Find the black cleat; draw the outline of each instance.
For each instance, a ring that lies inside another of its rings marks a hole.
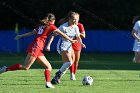
[[[57,72],[56,72],[55,76],[51,81],[52,84],[59,84],[60,82],[61,72],[59,71]]]

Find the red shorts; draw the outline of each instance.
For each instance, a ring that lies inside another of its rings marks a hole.
[[[73,50],[76,51],[81,51],[81,46],[80,42],[75,42],[77,43],[73,43],[72,46]]]
[[[40,50],[39,45],[38,47],[36,43],[33,43],[29,45],[27,49],[27,53],[28,53],[35,57],[42,56],[44,56],[44,53],[43,55],[41,48]]]

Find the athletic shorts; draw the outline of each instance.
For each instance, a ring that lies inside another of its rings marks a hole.
[[[77,43],[73,43],[72,46],[73,50],[76,51],[81,51],[81,46],[80,42],[75,42]]]
[[[44,54],[43,54],[41,49],[38,47],[36,43],[33,43],[29,45],[27,49],[27,53],[28,53],[35,57],[42,56],[44,56]]]
[[[133,51],[140,52],[140,41],[139,43],[136,39],[134,42],[133,49]]]
[[[57,50],[60,55],[62,51],[66,51],[70,52],[72,49],[72,44],[69,42],[64,41],[61,39],[60,38],[57,44]]]

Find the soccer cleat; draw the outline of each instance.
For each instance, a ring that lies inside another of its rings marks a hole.
[[[54,86],[50,83],[52,82],[47,82],[46,84],[46,88],[54,88]]]
[[[55,76],[51,81],[52,84],[59,84],[60,83],[61,71],[57,71],[59,72],[56,72]]]
[[[4,66],[0,68],[0,74],[6,72],[6,68],[8,67]]]
[[[70,76],[70,80],[76,80],[75,74],[71,73]]]

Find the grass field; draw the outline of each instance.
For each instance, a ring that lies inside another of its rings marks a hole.
[[[30,70],[26,71],[20,71],[10,72],[4,73],[0,75],[0,93],[51,93],[139,93],[140,89],[140,76],[139,78],[140,72],[140,64],[136,64],[132,63],[133,54],[131,53],[82,53],[81,58],[79,65],[79,69],[76,75],[77,79],[76,81],[71,81],[69,71],[65,74],[61,81],[62,81],[59,85],[55,85],[55,89],[46,89],[44,85],[45,85],[44,75],[43,74],[44,70],[42,66],[40,66],[36,61],[35,63]],[[6,65],[7,66],[11,65],[15,63],[21,63],[24,61],[25,55],[10,54],[0,55],[0,66]],[[52,75],[51,77],[53,77],[55,73],[62,64],[60,56],[56,53],[48,53],[50,54],[46,54],[46,56],[51,63],[53,68]],[[86,75],[93,77],[95,83],[91,86],[83,86],[82,83],[82,78]]]

